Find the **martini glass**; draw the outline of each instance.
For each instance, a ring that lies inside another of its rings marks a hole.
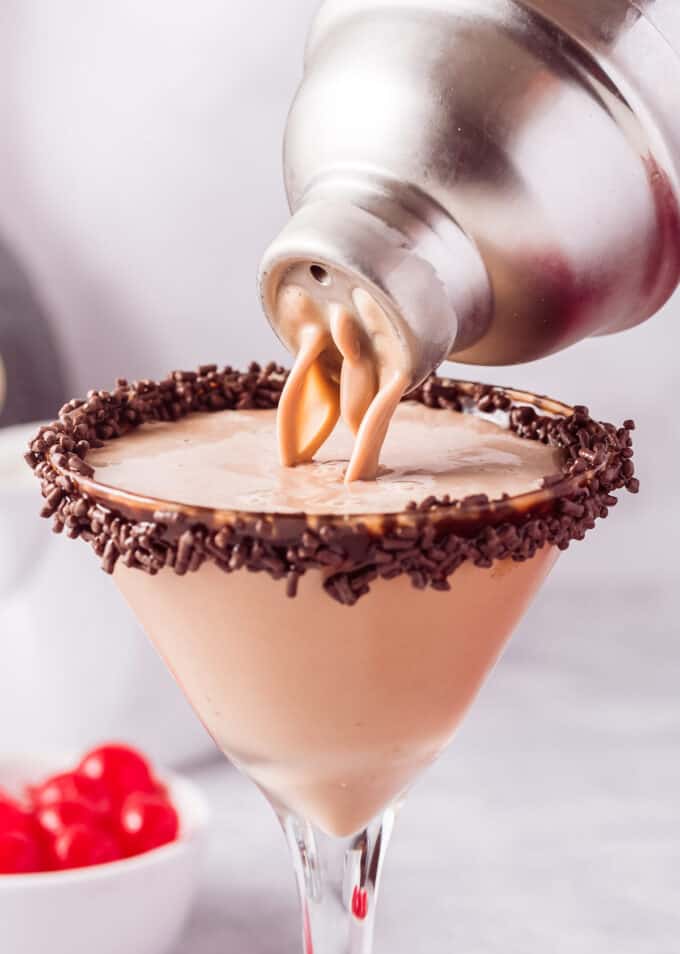
[[[416,590],[406,578],[377,582],[367,596],[350,609],[330,600],[313,573],[303,577],[296,600],[287,599],[284,587],[264,575],[244,573],[227,576],[211,563],[184,579],[169,572],[153,579],[119,565],[113,577],[221,750],[260,787],[276,811],[288,840],[301,896],[305,954],[370,954],[381,869],[397,811],[415,777],[435,760],[449,742],[482,683],[556,559],[556,551],[548,547],[525,563],[506,562],[486,570],[465,563],[453,578],[450,592]]]
[[[226,512],[146,497],[98,482],[90,468],[53,448],[38,469],[56,526],[90,541],[220,749],[260,788],[278,816],[289,846],[299,890],[304,954],[370,954],[383,863],[397,813],[413,781],[447,746],[485,679],[569,539],[580,538],[615,501],[608,492],[633,481],[629,433],[589,422],[587,412],[525,393],[449,382],[445,393],[457,409],[511,423],[527,436],[564,444],[564,469],[537,491],[493,502],[475,497],[461,503],[431,501],[397,515],[325,516]],[[156,416],[167,392],[142,382],[142,393],[114,400],[113,424],[102,423],[101,396],[90,398],[98,432],[115,437],[134,416]],[[455,570],[433,588],[409,568],[407,552],[432,543],[459,556],[449,566]],[[376,562],[365,576],[335,584],[337,550],[346,558],[359,539],[369,541]],[[305,574],[282,581],[281,567],[270,562],[301,546],[318,554]],[[61,416],[75,434],[78,405]],[[561,424],[581,418],[580,435]],[[53,487],[66,487],[66,503],[60,503]],[[53,439],[45,432],[37,457]]]

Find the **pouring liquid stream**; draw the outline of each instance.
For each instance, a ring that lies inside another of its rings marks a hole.
[[[310,461],[329,437],[341,416],[355,437],[354,449],[345,474],[345,483],[363,480],[374,480],[378,472],[380,454],[392,418],[409,384],[408,361],[387,317],[376,301],[362,288],[353,292],[354,311],[342,304],[318,302],[299,285],[287,285],[280,294],[278,305],[280,327],[286,339],[294,345],[297,356],[280,401],[277,420],[277,431],[281,464],[290,467]]]

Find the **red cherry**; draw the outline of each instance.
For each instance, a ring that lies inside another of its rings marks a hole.
[[[4,793],[0,792],[0,834],[8,832],[22,832],[30,836],[32,832],[32,821],[30,813],[22,808],[20,804]]]
[[[41,871],[41,862],[39,846],[36,840],[23,831],[5,831],[0,834],[0,874],[26,874]]]
[[[95,827],[97,820],[97,816],[90,808],[86,802],[76,801],[49,804],[36,809],[35,817],[40,830],[48,836],[55,836],[61,833],[65,829],[75,825],[82,825],[86,827]]]
[[[170,799],[167,785],[160,781],[156,779],[154,781],[154,787],[153,794],[164,800],[169,801]]]
[[[111,835],[104,831],[97,831],[97,835],[92,850],[92,865],[107,865],[114,861],[120,861],[123,856],[123,854],[117,840]]]
[[[105,815],[111,811],[111,800],[106,791],[104,785],[78,772],[60,773],[49,778],[39,786],[28,787],[27,791],[32,804],[37,807],[64,802],[85,802],[94,814]]]
[[[96,833],[96,838],[93,845],[92,856],[92,865],[98,865],[105,864],[120,860],[123,856],[122,851],[118,842],[111,834],[98,830]]]
[[[176,839],[179,831],[179,819],[175,808],[164,798],[143,793],[133,793],[126,798],[121,811],[120,820],[120,840],[126,855],[131,856],[155,849]]]
[[[127,795],[134,792],[152,793],[156,792],[156,783],[152,776],[148,763],[140,754],[131,748],[120,745],[108,745],[96,749],[87,754],[80,763],[77,771],[88,778],[101,784],[111,796],[115,808],[119,808]]]
[[[52,846],[51,855],[54,868],[58,870],[62,870],[86,867],[107,863],[118,860],[122,857],[119,846],[111,835],[81,824],[74,824],[62,830],[55,839]]]

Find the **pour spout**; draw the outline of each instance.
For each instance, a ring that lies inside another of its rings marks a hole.
[[[340,305],[356,313],[357,290],[367,293],[383,308],[406,357],[404,363],[410,389],[416,387],[453,352],[470,346],[484,334],[492,312],[489,279],[476,246],[447,214],[438,209],[425,208],[426,199],[406,201],[389,194],[354,195],[327,189],[312,192],[267,251],[260,267],[259,282],[264,311],[277,334],[289,350],[296,352],[295,342],[288,339],[279,319],[279,301],[287,286],[302,288],[321,306]]]

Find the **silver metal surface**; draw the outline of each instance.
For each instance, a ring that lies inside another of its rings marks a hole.
[[[309,36],[304,77],[289,116],[285,146],[286,185],[293,218],[265,255],[260,272],[261,295],[268,318],[276,326],[276,301],[281,285],[315,264],[325,267],[331,282],[310,282],[318,299],[336,300],[337,288],[365,287],[381,301],[411,352],[413,385],[448,356],[469,363],[510,364],[542,357],[591,335],[618,331],[646,320],[664,304],[680,281],[680,3],[676,0],[328,0],[321,7]]]

